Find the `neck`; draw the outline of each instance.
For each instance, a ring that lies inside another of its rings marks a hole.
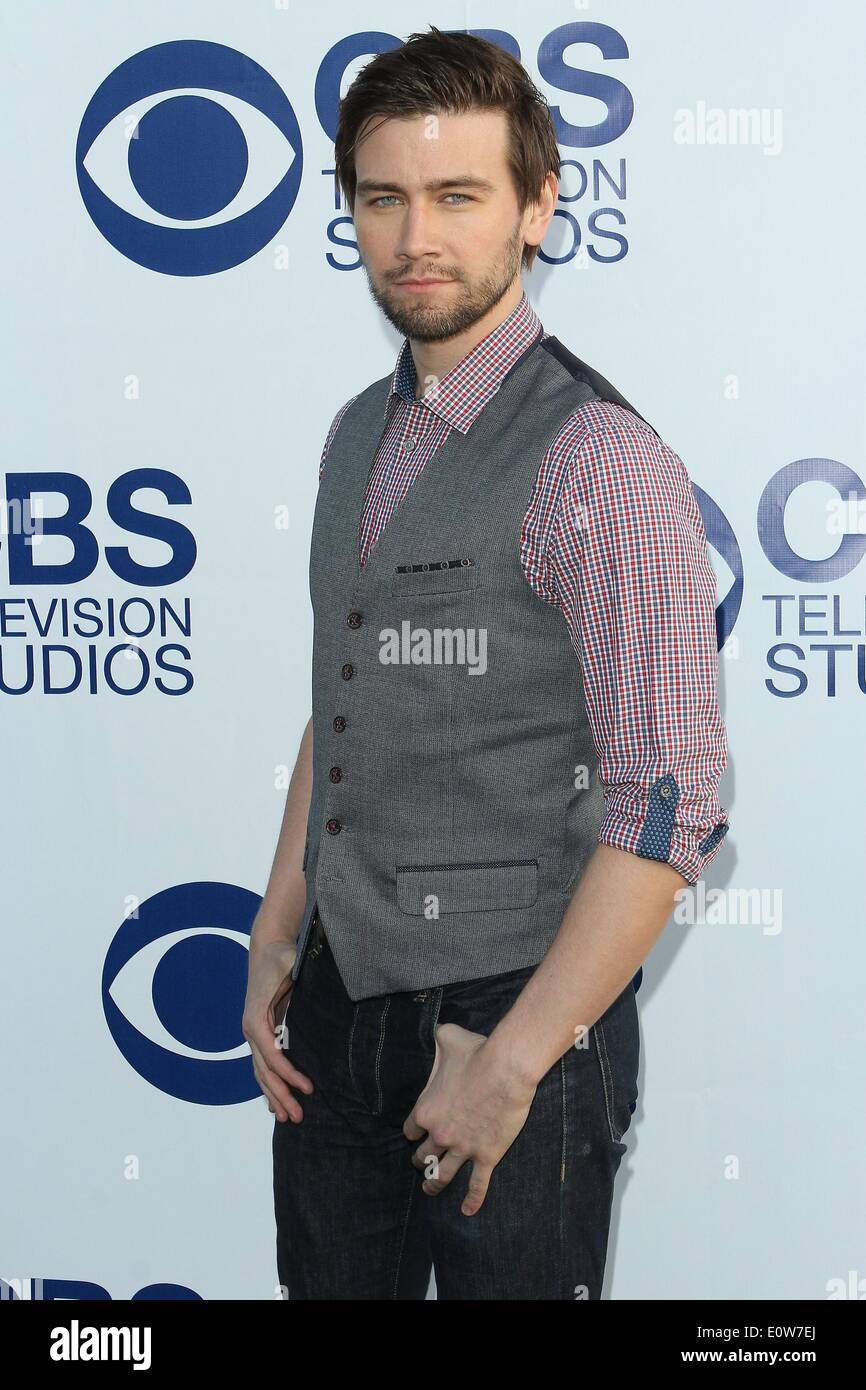
[[[512,313],[519,303],[524,291],[519,275],[506,293],[484,316],[462,332],[446,339],[429,342],[419,342],[410,338],[410,347],[416,371],[415,398],[419,399],[427,388],[430,377],[439,382],[479,343]]]

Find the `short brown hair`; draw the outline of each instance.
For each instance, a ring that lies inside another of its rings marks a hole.
[[[521,64],[501,47],[483,38],[456,31],[441,31],[431,24],[429,34],[412,33],[404,45],[377,55],[359,73],[340,102],[335,145],[336,177],[353,213],[356,181],[354,152],[360,131],[371,116],[402,117],[441,112],[457,114],[472,109],[503,109],[507,119],[508,160],[516,190],[521,215],[529,204],[538,200],[549,171],[560,177],[560,157],[552,117],[546,100]],[[531,269],[538,247],[524,243],[522,264]]]

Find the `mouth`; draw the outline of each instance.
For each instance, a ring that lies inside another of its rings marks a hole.
[[[397,287],[421,292],[428,291],[437,286],[454,282],[448,279],[427,279],[425,280],[408,280],[397,282]]]

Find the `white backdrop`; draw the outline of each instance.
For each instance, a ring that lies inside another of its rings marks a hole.
[[[720,691],[731,751],[720,794],[733,828],[692,901],[697,920],[670,922],[647,962],[638,998],[642,1024],[641,1094],[617,1186],[605,1295],[617,1299],[866,1297],[863,1206],[863,703],[866,690],[866,462],[863,457],[863,6],[766,0],[497,4],[248,4],[228,0],[40,6],[3,1],[2,79],[8,103],[3,236],[9,302],[2,378],[6,500],[0,546],[0,691],[3,737],[3,1070],[0,1277],[26,1297],[131,1296],[147,1288],[182,1297],[261,1299],[276,1296],[269,1116],[240,1029],[247,934],[268,874],[299,736],[310,712],[309,534],[324,434],[339,405],[392,368],[400,341],[370,299],[347,217],[334,206],[333,131],[337,97],[372,53],[429,26],[507,32],[555,111],[564,161],[561,208],[525,287],[546,328],[615,383],[681,455],[698,490],[719,581]],[[184,98],[213,103],[209,158],[191,150]],[[24,496],[44,500],[44,534],[32,548],[8,517]],[[165,163],[148,164],[128,136],[143,119],[164,139]]]

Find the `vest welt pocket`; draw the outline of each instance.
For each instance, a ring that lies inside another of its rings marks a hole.
[[[395,568],[390,579],[389,592],[394,595],[418,595],[438,593],[454,593],[480,588],[482,581],[479,566],[473,562],[442,566],[437,562],[433,561],[428,569],[413,569],[413,562],[407,561],[401,573]]]
[[[396,870],[397,902],[402,912],[434,918],[440,913],[446,913],[530,907],[538,897],[538,860],[524,859],[429,865],[397,865]]]

